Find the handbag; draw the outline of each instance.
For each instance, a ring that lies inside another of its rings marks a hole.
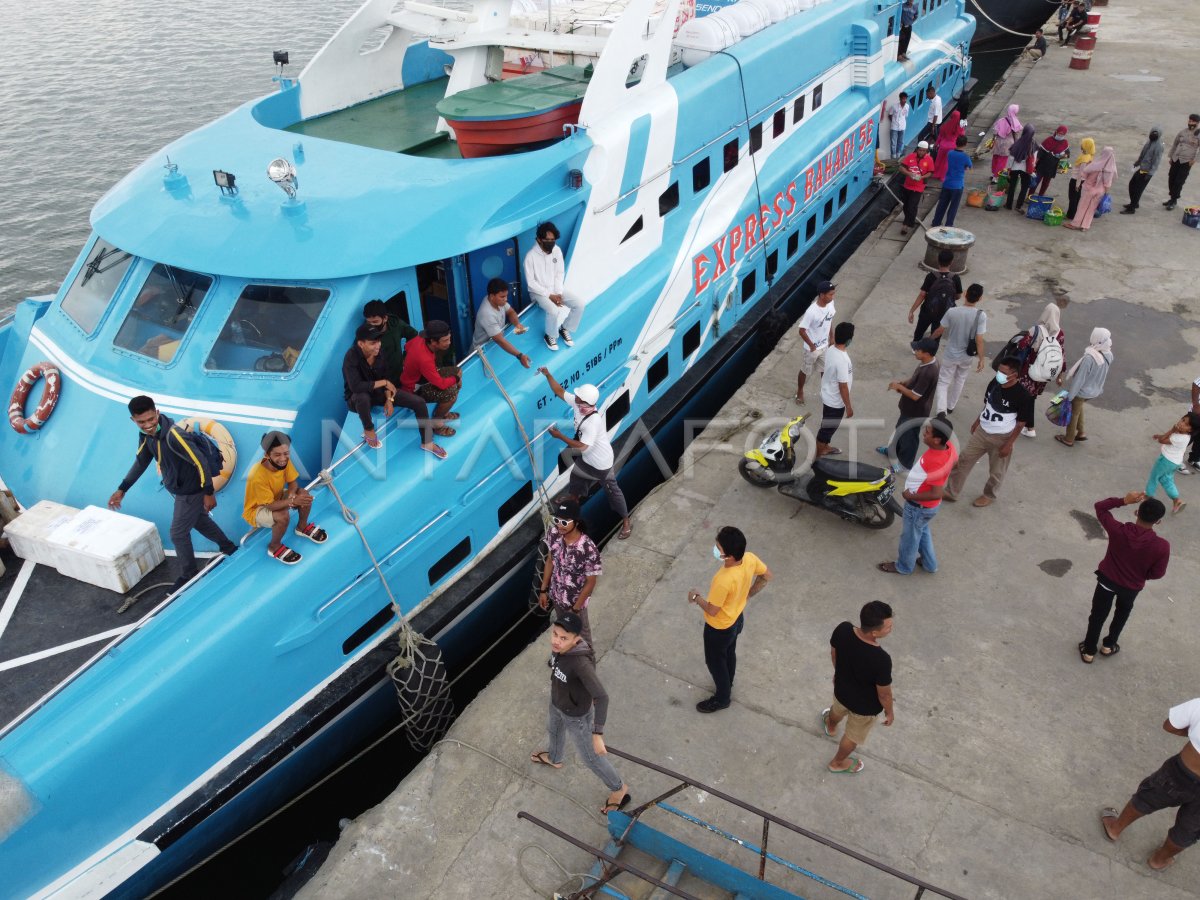
[[[1111,212],[1112,208],[1112,202],[1110,194],[1105,194],[1101,199],[1098,205],[1095,213],[1095,217],[1099,217]]]
[[[983,314],[983,310],[976,310],[977,314],[968,337],[965,352],[968,357],[975,357],[979,354],[976,340],[980,318]]]
[[[1073,408],[1071,403],[1066,401],[1067,391],[1060,391],[1051,401],[1045,412],[1046,417],[1052,424],[1062,427],[1070,423]]]

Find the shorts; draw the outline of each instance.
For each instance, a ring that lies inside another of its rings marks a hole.
[[[833,407],[823,404],[822,413],[822,419],[816,437],[817,444],[829,444],[838,428],[845,414],[845,407]]]
[[[819,368],[823,370],[824,353],[826,349],[825,345],[818,347],[814,350],[810,351],[805,344],[802,349],[802,354],[799,371],[806,376],[810,376]]]
[[[834,698],[831,708],[833,715],[839,719],[844,717],[846,721],[844,733],[844,737],[858,745],[863,744],[875,723],[878,714],[869,716],[855,713],[851,711]]]
[[[1175,823],[1166,836],[1175,844],[1184,849],[1195,844],[1200,837],[1200,777],[1188,770],[1177,755],[1166,760],[1157,771],[1142,781],[1130,802],[1135,809],[1144,815],[1169,807],[1179,807]]]
[[[255,512],[254,521],[255,526],[261,528],[272,528],[274,524],[274,513],[267,505],[263,505],[256,508]]]

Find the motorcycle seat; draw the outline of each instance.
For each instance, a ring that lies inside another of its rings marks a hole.
[[[842,459],[826,456],[814,461],[813,470],[821,476],[828,480],[839,481],[877,481],[887,476],[888,470],[875,466],[853,460]]]

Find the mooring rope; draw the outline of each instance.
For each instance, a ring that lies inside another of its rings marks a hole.
[[[992,18],[982,6],[982,0],[970,0],[970,3],[993,25],[1001,30],[1010,34],[1027,38],[1034,37],[1036,33],[1027,33],[1016,31],[1003,25]],[[1047,0],[1047,2],[1054,2],[1054,0]]]

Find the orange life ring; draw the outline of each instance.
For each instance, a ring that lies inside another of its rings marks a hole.
[[[28,434],[38,430],[48,421],[59,399],[62,384],[60,370],[50,361],[43,361],[34,365],[22,375],[10,397],[9,414],[10,424],[17,433]],[[26,419],[25,414],[25,405],[34,385],[41,378],[45,378],[45,385],[39,402],[33,414]]]
[[[182,428],[196,432],[202,432],[215,442],[222,455],[222,470],[213,479],[214,492],[219,492],[231,479],[237,464],[237,450],[233,437],[224,425],[215,420],[190,416],[177,423]]]

